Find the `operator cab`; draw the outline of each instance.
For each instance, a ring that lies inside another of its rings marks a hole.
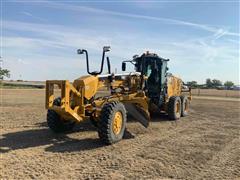
[[[164,96],[166,93],[166,76],[168,68],[167,67],[167,63],[168,59],[160,58],[157,54],[147,52],[142,54],[140,57],[136,55],[134,56],[132,61],[124,61],[122,66],[123,68],[122,69],[124,70],[126,66],[125,62],[131,62],[135,67],[136,72],[141,72],[143,79],[145,79],[146,76],[146,80],[143,81],[143,88],[146,93],[146,95],[150,98],[153,103],[159,106],[162,104]]]

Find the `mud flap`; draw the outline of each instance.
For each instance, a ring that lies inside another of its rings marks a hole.
[[[124,103],[126,109],[128,113],[132,116],[146,128],[149,126],[150,117],[149,114],[148,110],[146,111],[143,109],[131,103]]]

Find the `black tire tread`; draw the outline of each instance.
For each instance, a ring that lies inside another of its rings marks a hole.
[[[75,124],[75,122],[71,122],[67,121],[65,122],[61,120],[59,115],[53,110],[48,110],[47,115],[47,123],[49,128],[56,133],[66,132],[72,130]],[[54,100],[53,104],[57,106],[60,106],[61,100],[61,98],[59,97]]]
[[[184,117],[188,115],[188,114],[189,113],[184,111],[185,108],[184,101],[188,101],[188,107],[189,105],[189,101],[187,97],[188,96],[182,95],[180,96],[181,100],[181,107],[182,105],[181,110],[181,116]]]
[[[171,120],[175,120],[180,119],[176,116],[175,109],[175,103],[179,98],[181,102],[181,100],[179,96],[173,96],[171,97],[170,98],[168,104],[168,115]]]
[[[112,144],[120,140],[121,140],[122,137],[117,139],[113,138],[111,134],[111,123],[113,116],[115,112],[115,109],[121,109],[123,112],[123,120],[124,122],[123,127],[125,130],[126,116],[126,111],[124,106],[122,103],[115,101],[108,103],[103,106],[100,117],[99,121],[98,134],[100,139],[106,144]],[[122,135],[123,137],[123,132]]]

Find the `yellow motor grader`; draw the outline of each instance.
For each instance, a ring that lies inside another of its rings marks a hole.
[[[69,131],[73,128],[75,124],[89,119],[96,126],[99,137],[105,144],[112,144],[122,140],[126,126],[128,112],[130,114],[145,127],[149,127],[151,112],[156,111],[162,111],[168,114],[170,120],[176,120],[188,114],[189,107],[189,103],[191,99],[191,89],[184,89],[182,80],[168,73],[167,62],[170,60],[162,58],[155,54],[147,52],[140,56],[135,55],[132,60],[122,61],[122,71],[126,71],[126,64],[131,63],[135,68],[135,72],[117,74],[111,73],[110,61],[106,54],[111,48],[106,45],[103,49],[101,65],[100,71],[96,71],[90,72],[89,67],[88,51],[84,49],[78,49],[77,54],[85,54],[86,58],[87,71],[89,75],[83,76],[75,80],[71,83],[67,80],[46,80],[46,109],[48,109],[47,116],[47,122],[50,129],[57,133]],[[54,98],[54,90],[57,86],[61,92],[61,97]],[[108,73],[102,74],[106,60]],[[108,93],[103,93],[102,90],[104,88],[108,89]]]

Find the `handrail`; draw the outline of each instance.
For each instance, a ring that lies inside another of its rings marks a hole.
[[[89,68],[89,64],[88,51],[84,49],[78,49],[77,52],[79,54],[84,54],[84,52],[86,56],[86,60],[87,70],[88,74],[93,75],[98,75],[102,73],[103,69],[104,62],[105,58],[105,53],[109,51],[110,51],[110,46],[104,46],[103,49],[102,58],[101,62],[100,71],[96,71],[90,72]],[[110,62],[109,57],[107,57],[107,62],[108,72],[110,75],[111,71]]]

